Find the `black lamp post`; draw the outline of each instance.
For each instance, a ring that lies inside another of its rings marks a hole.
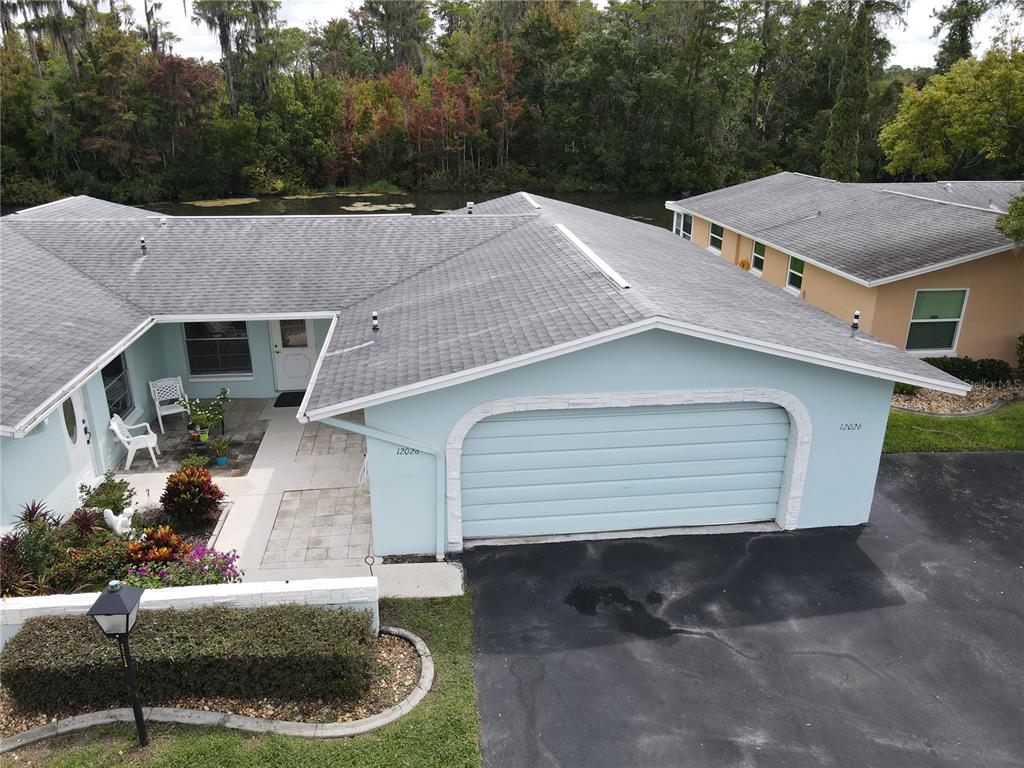
[[[149,742],[134,672],[134,666],[128,643],[128,636],[135,623],[142,594],[144,589],[123,584],[118,580],[109,581],[108,588],[102,592],[87,613],[94,618],[106,636],[117,639],[121,650],[126,680],[130,693],[140,744],[145,747]]]

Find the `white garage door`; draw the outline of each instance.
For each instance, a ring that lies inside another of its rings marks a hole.
[[[755,522],[775,520],[789,435],[789,418],[784,409],[770,404],[737,403],[729,404],[639,407],[520,412],[490,417],[476,424],[464,440],[462,460],[462,500],[464,538],[519,536]]]

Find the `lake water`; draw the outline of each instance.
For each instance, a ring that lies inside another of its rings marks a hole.
[[[469,200],[479,203],[508,193],[452,192],[419,192],[407,194],[329,194],[325,196],[302,199],[263,198],[253,203],[207,207],[184,203],[160,203],[138,206],[152,211],[177,216],[221,215],[310,215],[372,213],[408,213],[418,215],[436,214],[462,207]],[[671,229],[671,213],[664,208],[665,197],[640,196],[611,193],[544,193],[549,197]]]

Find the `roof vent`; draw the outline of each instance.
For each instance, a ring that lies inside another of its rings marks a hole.
[[[851,330],[851,338],[855,337],[859,329],[861,312],[858,310],[853,312],[853,318],[850,326]]]
[[[953,187],[952,183],[948,182],[947,182],[943,184],[943,188],[948,192],[952,192],[953,191]]]
[[[468,214],[471,215],[473,214],[474,204],[474,202],[470,201],[466,203],[467,211]]]
[[[376,335],[380,330],[380,326],[379,319],[377,311],[373,311],[371,318],[371,327],[376,339]]]
[[[147,255],[147,247],[145,237],[140,237],[140,245],[143,256]]]

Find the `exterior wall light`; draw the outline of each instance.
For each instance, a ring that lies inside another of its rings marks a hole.
[[[140,745],[144,747],[149,743],[148,734],[142,710],[128,639],[129,634],[136,622],[139,606],[144,589],[123,584],[118,580],[109,581],[108,588],[101,593],[87,613],[93,617],[106,636],[117,639],[121,652],[127,686],[130,694]]]

